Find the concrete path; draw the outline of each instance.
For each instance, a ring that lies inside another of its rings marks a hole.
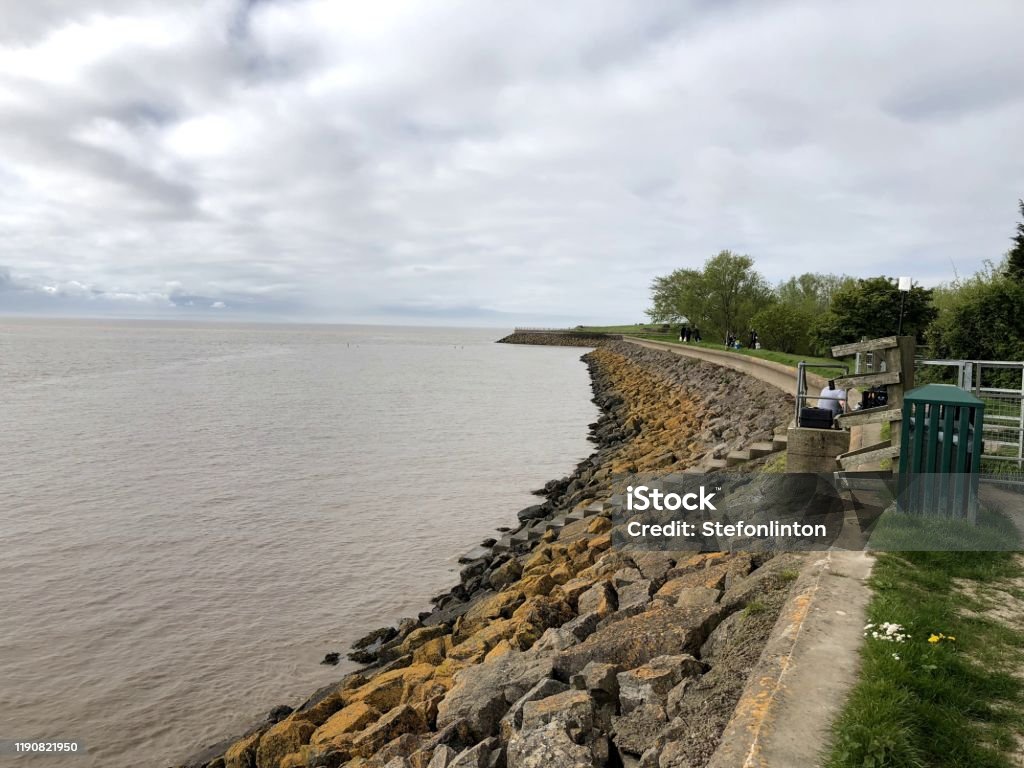
[[[871,593],[866,584],[874,559],[862,552],[831,551],[806,555],[808,559],[756,665],[752,670],[740,701],[708,768],[812,768],[823,764],[829,745],[830,729],[857,678],[866,609]]]

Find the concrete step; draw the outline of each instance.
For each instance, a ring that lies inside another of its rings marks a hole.
[[[704,462],[704,467],[705,471],[719,470],[727,468],[729,465],[726,459],[709,459]]]
[[[773,437],[772,444],[775,451],[779,451],[787,449],[788,444],[788,436],[784,434],[782,435],[776,435]]]
[[[777,450],[774,445],[774,442],[758,442],[749,446],[747,450],[748,450],[753,458],[759,458],[771,454]]]
[[[727,467],[735,466],[750,460],[752,457],[749,450],[737,450],[729,453],[726,457]]]
[[[696,466],[692,466],[682,470],[681,474],[696,475],[700,475],[705,473],[705,469],[701,464]]]

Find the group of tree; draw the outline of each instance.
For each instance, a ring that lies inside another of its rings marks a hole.
[[[646,312],[653,322],[697,325],[705,340],[724,340],[730,332],[745,340],[749,330],[756,330],[763,347],[789,353],[824,356],[836,344],[901,333],[916,336],[934,358],[1024,360],[1024,201],[1019,202],[1021,217],[1012,247],[999,264],[990,263],[973,277],[928,289],[915,285],[907,292],[901,292],[895,278],[884,276],[865,278],[809,273],[789,279],[773,287],[755,270],[752,258],[725,250],[707,260],[701,269],[680,269],[655,279],[651,285],[652,305]]]

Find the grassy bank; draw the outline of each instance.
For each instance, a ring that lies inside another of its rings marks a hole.
[[[1024,732],[1024,685],[1017,675],[1024,666],[1024,632],[992,608],[1024,597],[1024,564],[1014,552],[907,552],[879,554],[870,584],[875,593],[870,604],[860,679],[834,727],[834,745],[826,763],[829,768],[960,766],[976,768],[1008,768],[1016,763],[1006,756],[1017,748],[1017,737]],[[883,637],[906,635],[902,642],[876,638],[874,632]],[[883,626],[891,621],[901,627],[890,631]]]

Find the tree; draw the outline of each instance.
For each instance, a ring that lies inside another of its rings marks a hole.
[[[1007,260],[999,269],[991,267],[981,271],[968,280],[945,288],[940,315],[928,329],[927,337],[932,357],[950,359],[1024,360],[1024,283],[1014,277]]]
[[[703,273],[703,281],[707,299],[707,314],[714,332],[724,339],[729,332],[740,334],[749,326],[750,318],[763,306],[774,301],[771,290],[761,275],[753,270],[753,260],[747,256],[743,256],[724,250],[707,261]]]
[[[703,288],[703,276],[700,271],[691,269],[678,269],[668,275],[654,278],[651,285],[652,305],[646,312],[652,322],[683,322],[698,323],[705,319],[705,292]]]
[[[776,303],[761,310],[752,318],[751,323],[758,333],[761,344],[765,348],[793,354],[807,354],[809,350],[808,330],[814,318],[811,313],[787,303]]]
[[[837,344],[857,341],[861,339],[895,335],[900,325],[901,301],[903,305],[903,334],[923,337],[924,330],[937,314],[932,304],[932,291],[915,285],[903,298],[894,279],[882,276],[860,280],[837,291],[833,298],[830,310],[819,319],[812,330],[811,339],[816,351],[821,352]]]
[[[844,275],[813,273],[805,273],[797,277],[792,277],[778,285],[776,292],[779,301],[790,306],[815,315],[823,314],[830,310],[832,298],[838,291],[855,283],[855,278]]]
[[[1017,225],[1017,233],[1012,239],[1014,246],[1007,254],[1006,269],[1006,273],[1011,279],[1024,284],[1024,200],[1019,200],[1019,208],[1022,219]]]

